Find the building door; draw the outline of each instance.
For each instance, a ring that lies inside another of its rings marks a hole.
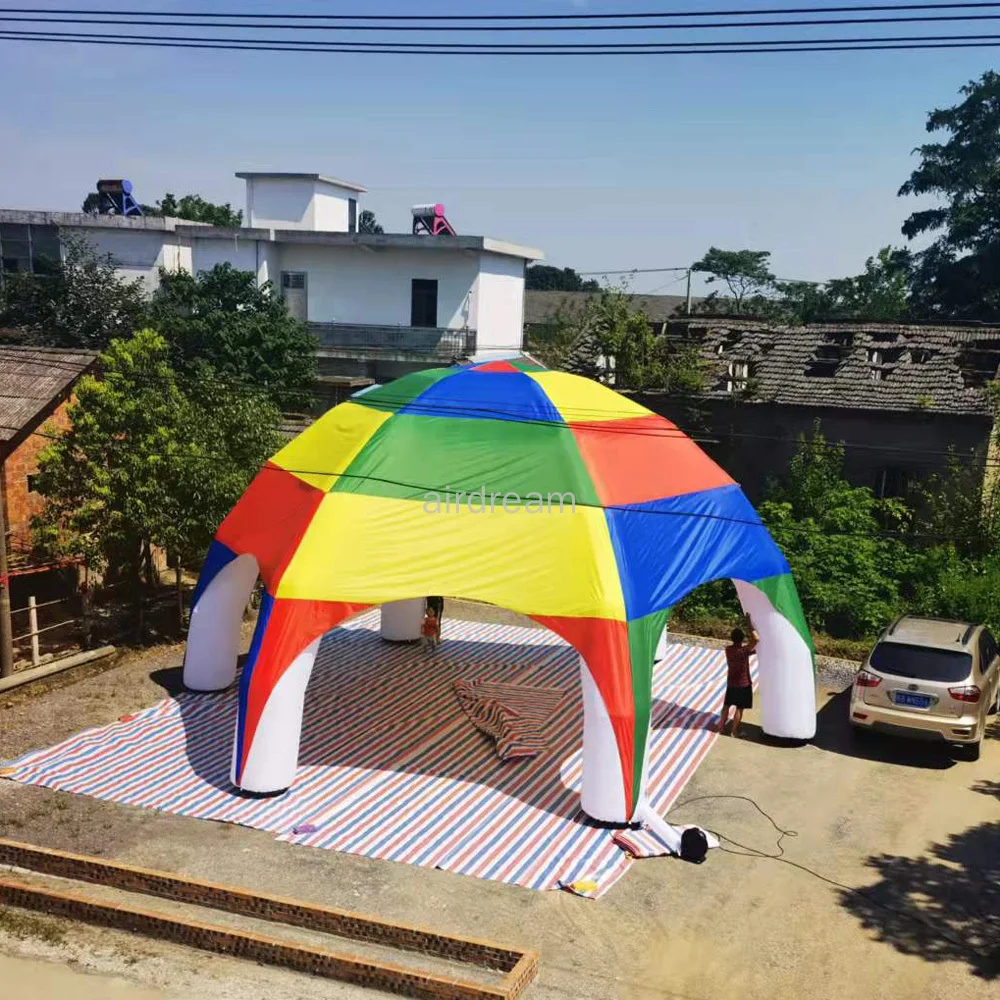
[[[348,233],[357,233],[357,198],[348,198],[348,210],[349,214],[348,223]]]
[[[281,294],[286,303],[287,308],[291,316],[300,321],[306,321],[308,317],[307,282],[306,272],[300,272],[282,271],[281,276]]]
[[[411,327],[433,328],[437,327],[438,283],[437,279],[413,279],[411,285]]]

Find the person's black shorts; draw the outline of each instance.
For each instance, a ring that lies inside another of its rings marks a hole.
[[[753,690],[751,686],[736,686],[728,685],[726,691],[724,706],[732,706],[743,709],[751,709],[753,706]]]

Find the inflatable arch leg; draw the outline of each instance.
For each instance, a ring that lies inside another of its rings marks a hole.
[[[645,800],[648,750],[651,729],[652,667],[666,652],[663,640],[667,611],[628,622],[626,640],[611,628],[591,628],[590,634],[572,634],[553,620],[538,619],[563,634],[580,651],[584,717],[581,806],[588,815],[600,821],[620,823],[650,816]],[[743,609],[751,615],[759,635],[758,662],[762,728],[767,735],[802,740],[813,738],[817,726],[813,653],[806,624],[790,574],[750,582],[734,580]],[[616,681],[625,677],[627,687]]]
[[[580,655],[580,673],[584,713],[581,785],[581,808],[592,818],[606,822],[624,822],[628,817],[625,786],[622,775],[622,765],[615,734],[605,702],[584,658]]]
[[[759,637],[757,653],[761,723],[764,733],[773,737],[807,740],[816,735],[816,711],[814,657],[800,603],[791,576],[785,575],[752,582],[734,581],[742,607],[751,617]]]
[[[613,620],[535,616],[538,621],[570,642],[581,656],[580,671],[584,713],[581,806],[588,815],[601,822],[627,823],[636,816],[645,778],[645,763],[652,708],[652,670],[655,653],[668,615],[665,610],[629,622]]]
[[[425,598],[416,598],[384,603],[380,610],[380,634],[383,639],[394,642],[406,642],[420,639],[425,610]]]
[[[280,792],[291,786],[297,769],[306,689],[323,636],[318,636],[295,657],[278,680],[265,702],[243,761],[239,752],[234,752],[231,773],[232,783],[245,791],[267,794]],[[238,749],[241,745],[238,722],[236,743]]]
[[[231,780],[240,790],[261,794],[274,794],[285,790],[292,784],[297,768],[305,692],[323,636],[331,629],[368,605],[275,598],[265,594],[247,662],[241,675]]]
[[[236,674],[243,614],[258,576],[258,563],[254,556],[245,554],[234,558],[230,552],[229,559],[218,569],[207,560],[191,612],[189,630],[183,666],[183,683],[189,690],[207,692],[225,689],[233,682]]]

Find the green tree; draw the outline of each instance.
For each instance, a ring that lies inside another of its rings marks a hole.
[[[909,310],[909,298],[912,267],[912,255],[909,250],[887,246],[866,260],[864,273],[854,277],[830,280],[825,287],[830,301],[830,313],[835,318],[856,319],[879,322],[897,322],[906,318]]]
[[[631,295],[624,288],[604,288],[588,302],[582,320],[582,332],[590,337],[605,361],[603,376],[619,388],[641,389],[662,383],[662,373],[651,325],[645,314],[633,307]]]
[[[685,341],[674,341],[666,337],[661,339],[658,345],[662,371],[662,386],[667,392],[680,396],[698,395],[707,391],[711,367],[697,344]]]
[[[585,280],[572,268],[562,268],[541,264],[531,264],[525,272],[525,290],[554,291],[598,291],[600,287],[597,281],[592,279]]]
[[[823,284],[803,281],[782,282],[777,285],[778,295],[772,302],[776,321],[797,325],[813,323],[826,322],[833,318],[835,306],[831,296]]]
[[[181,459],[164,468],[162,504],[158,512],[156,543],[165,549],[169,563],[174,567],[181,628],[183,623],[182,569],[199,566],[217,529],[265,461],[284,443],[279,430],[280,412],[265,393],[237,388],[213,377],[211,369],[203,368],[198,379],[185,385],[186,404],[177,419],[185,445]]]
[[[770,252],[745,249],[739,250],[727,250],[711,247],[705,255],[691,267],[693,271],[707,273],[706,283],[711,284],[721,281],[729,288],[735,313],[743,313],[745,300],[764,296],[773,289],[775,279],[769,268]]]
[[[278,412],[263,394],[222,389],[207,367],[201,370],[202,379],[185,393],[169,363],[170,351],[166,341],[152,330],[143,330],[129,339],[114,339],[100,358],[100,376],[86,376],[77,383],[75,400],[67,410],[71,425],[41,454],[37,489],[46,499],[46,509],[35,522],[35,540],[45,552],[81,556],[89,566],[119,571],[134,584],[137,600],[154,581],[151,556],[154,545],[164,548],[179,577],[181,566],[201,557],[215,529],[262,463],[278,446]]]
[[[382,226],[377,220],[375,213],[370,210],[362,210],[358,219],[358,231],[362,233],[373,234],[383,234],[384,230]]]
[[[160,271],[160,284],[149,306],[150,324],[168,341],[171,363],[183,379],[196,378],[203,365],[209,365],[215,376],[234,384],[265,390],[276,405],[286,409],[307,408],[312,399],[312,388],[316,374],[316,341],[305,326],[290,315],[282,298],[274,294],[270,282],[259,288],[254,273],[239,271],[226,262],[195,276],[185,272]]]
[[[924,234],[938,234],[933,244],[920,255],[914,281],[914,296],[917,306],[927,314],[959,318],[993,320],[1000,318],[1000,73],[990,70],[960,89],[964,99],[954,106],[930,111],[926,125],[928,133],[945,133],[946,141],[927,143],[917,148],[920,164],[898,191],[901,196],[933,196],[942,204],[913,212],[903,225],[903,234],[911,239]]]
[[[865,261],[865,272],[856,276],[834,279],[824,283],[800,282],[782,282],[777,285],[778,295],[751,309],[755,314],[779,322],[802,324],[854,319],[875,322],[898,322],[906,319],[910,312],[910,291],[914,258],[909,250],[885,247]]]
[[[122,566],[136,585],[149,570],[149,553],[160,532],[165,479],[181,477],[173,469],[191,447],[184,436],[186,400],[169,365],[166,343],[153,332],[145,329],[128,340],[113,340],[101,357],[102,377],[86,376],[76,384],[76,398],[69,408],[70,428],[41,454],[37,489],[47,500],[46,512],[37,523],[37,537],[49,551],[61,549],[82,556],[97,567]]]
[[[0,284],[0,326],[20,330],[26,341],[36,345],[70,348],[102,349],[115,337],[128,336],[142,323],[145,307],[141,281],[127,281],[119,275],[110,255],[99,256],[87,241],[79,237],[71,236],[63,239],[63,260],[49,262],[42,271],[7,274]]]
[[[210,202],[195,194],[189,194],[178,198],[169,192],[153,206],[141,205],[144,215],[171,217],[229,228],[238,228],[242,226],[243,216],[242,210],[234,210],[229,203],[219,205]],[[88,194],[82,204],[82,212],[89,214],[100,214],[103,197],[95,191]]]
[[[953,451],[949,454],[946,467],[915,485],[909,498],[915,512],[913,529],[917,541],[952,545],[962,558],[977,558],[997,548],[1000,541],[1000,478],[990,474],[982,462],[964,460]]]
[[[798,451],[792,460],[786,478],[770,486],[767,499],[757,509],[788,559],[810,624],[837,637],[860,637],[876,633],[901,607],[900,580],[907,571],[908,551],[896,535],[906,527],[909,511],[899,500],[876,498],[870,489],[850,485],[844,477],[844,447],[826,441],[817,425],[811,437],[800,437]]]
[[[558,310],[546,323],[526,325],[524,341],[526,351],[549,368],[558,369],[564,368],[572,362],[572,349],[579,335],[579,321],[568,319]]]
[[[230,228],[238,228],[242,226],[243,216],[242,210],[233,210],[229,202],[219,205],[207,201],[197,194],[188,194],[178,199],[174,194],[167,192],[162,200],[158,201],[154,211],[147,210],[146,214],[177,218],[210,224],[216,226]]]

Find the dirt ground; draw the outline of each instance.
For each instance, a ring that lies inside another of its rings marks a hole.
[[[994,723],[978,763],[957,761],[943,748],[880,741],[857,743],[847,729],[845,694],[822,687],[818,737],[808,746],[775,745],[763,737],[750,712],[742,739],[720,739],[684,793],[672,819],[699,823],[733,839],[699,867],[668,858],[639,861],[607,895],[595,903],[564,893],[543,893],[438,871],[278,843],[267,833],[137,809],[0,780],[0,836],[109,857],[540,950],[540,977],[527,996],[545,1000],[558,998],[711,1000],[731,993],[746,998],[951,998],[1000,996],[1000,723]],[[370,996],[351,987],[108,932],[0,910],[0,954],[49,963],[60,962],[170,996],[282,1000]],[[181,646],[128,653],[110,667],[96,666],[0,697],[0,760],[58,740],[154,702],[180,685]],[[753,856],[735,844],[773,855],[781,835],[775,826],[792,831],[780,839],[786,862]],[[21,975],[47,975],[48,965],[21,965]],[[60,996],[89,996],[69,987]]]

